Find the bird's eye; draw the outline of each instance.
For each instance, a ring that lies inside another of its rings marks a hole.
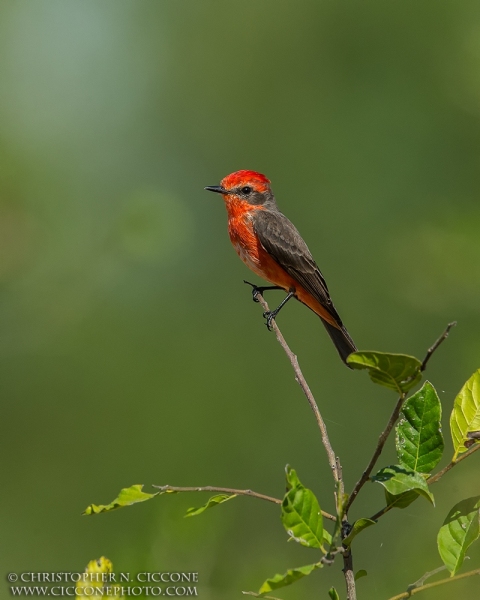
[[[250,186],[246,186],[242,188],[241,189],[242,194],[247,195],[248,195],[252,192],[252,188]]]

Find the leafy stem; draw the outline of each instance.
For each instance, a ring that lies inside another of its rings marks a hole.
[[[224,487],[208,486],[196,487],[198,486],[182,487],[167,485],[153,485],[154,488],[159,489],[162,493],[187,492],[216,492],[230,494],[251,496],[278,504],[281,504],[282,500],[255,492],[249,489],[242,490]]]
[[[282,500],[252,491],[253,490],[247,489],[241,490],[232,488],[211,486],[195,487],[182,487],[167,485],[160,486],[158,485],[153,485],[153,487],[157,488],[163,493],[188,492],[216,492],[235,495],[241,495],[253,497],[271,502],[280,505],[282,504]],[[324,518],[334,521],[336,521],[336,517],[322,510],[321,512]]]
[[[347,502],[346,513],[357,496],[363,485],[367,482],[374,467],[397,420],[406,397],[406,391],[400,395],[391,415],[386,427],[379,437],[374,453],[362,475],[356,484]],[[428,362],[434,353],[445,340],[447,338],[452,327],[456,325],[456,322],[452,322],[447,325],[445,330],[442,334],[428,350],[420,366],[420,371],[423,372],[426,368]],[[380,511],[384,515],[385,510]]]
[[[468,457],[480,449],[480,444],[477,444],[463,454],[456,460],[451,462],[441,470],[427,479],[427,484],[430,485],[439,481],[441,477],[454,467],[460,462]],[[388,512],[396,505],[391,504],[383,508],[370,518],[375,521]]]

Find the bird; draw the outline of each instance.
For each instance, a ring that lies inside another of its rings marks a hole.
[[[205,190],[221,194],[225,203],[228,219],[228,231],[231,242],[242,261],[257,275],[274,285],[268,286],[257,286],[246,281],[252,287],[253,299],[258,301],[258,294],[263,294],[266,290],[279,289],[286,291],[287,295],[276,309],[264,313],[267,329],[271,329],[273,321],[280,311],[291,298],[295,298],[319,316],[344,363],[348,366],[347,357],[357,349],[333,304],[326,282],[307,245],[294,225],[279,209],[270,186],[270,180],[263,174],[250,170],[239,170],[224,177],[218,186],[206,186]]]

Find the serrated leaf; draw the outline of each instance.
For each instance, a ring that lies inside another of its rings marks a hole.
[[[480,496],[475,496],[462,501],[455,505],[448,514],[437,536],[437,542],[440,555],[445,565],[450,572],[452,577],[456,574],[462,565],[467,549],[480,535],[479,515],[480,501]]]
[[[329,596],[331,599],[332,600],[340,600],[340,597],[338,593],[334,587],[331,587],[328,592]]]
[[[359,579],[368,575],[367,571],[363,569],[362,569],[358,571],[357,572],[354,577],[355,581],[356,581]]]
[[[402,509],[407,507],[419,497],[419,493],[415,490],[411,490],[397,495],[390,494],[386,489],[385,494],[386,504],[393,507],[397,508]]]
[[[323,519],[318,501],[313,492],[302,485],[295,471],[287,465],[286,470],[287,490],[282,503],[282,522],[287,532],[292,539],[303,545],[311,547],[322,548],[322,543],[324,538]]]
[[[419,474],[401,465],[393,465],[381,469],[376,475],[371,478],[374,482],[380,483],[391,494],[395,496],[414,490],[429,500],[434,505],[434,500],[433,496],[429,490],[425,479]]]
[[[92,504],[84,511],[83,515],[89,515],[112,511],[113,510],[148,500],[160,494],[162,492],[150,493],[146,493],[142,491],[143,485],[138,484],[121,490],[117,498],[107,505],[98,505]]]
[[[365,529],[371,526],[376,524],[376,521],[366,518],[361,518],[353,523],[352,528],[349,534],[342,540],[343,546],[350,546],[354,538]]]
[[[430,473],[442,458],[444,443],[441,428],[441,404],[435,389],[427,380],[420,390],[405,401],[400,414],[400,420],[396,428],[396,447],[399,463],[419,473]]]
[[[187,509],[185,517],[189,517],[198,515],[204,512],[206,509],[211,508],[232,499],[238,495],[236,494],[222,494],[211,497],[206,504],[200,507],[196,508],[195,507]]]
[[[322,567],[322,563],[316,563],[288,570],[285,574],[277,574],[263,583],[259,591],[259,594],[263,594],[285,586],[291,585],[291,584],[308,575],[315,570]]]
[[[454,452],[453,461],[455,461],[458,455],[466,451],[469,447],[464,445],[469,440],[468,433],[480,430],[480,368],[471,376],[462,388],[455,400],[453,410],[451,414],[450,423],[452,437],[454,448]]]
[[[420,368],[422,363],[416,358],[408,355],[368,351],[364,352],[355,352],[349,355],[347,359],[348,364],[355,369],[367,369],[370,377],[373,382],[394,390],[400,394],[402,394],[418,383],[422,376]]]

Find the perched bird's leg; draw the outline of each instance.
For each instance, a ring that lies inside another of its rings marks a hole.
[[[283,307],[291,298],[295,296],[294,291],[290,291],[284,299],[277,308],[271,311],[267,311],[263,313],[263,317],[266,318],[266,325],[268,330],[271,331],[272,327],[271,328],[272,322],[275,319],[279,312]]]
[[[273,290],[281,290],[285,289],[279,286],[257,286],[245,280],[244,279],[244,283],[249,285],[252,286],[252,298],[254,302],[258,302],[258,294],[263,295],[264,291]]]

